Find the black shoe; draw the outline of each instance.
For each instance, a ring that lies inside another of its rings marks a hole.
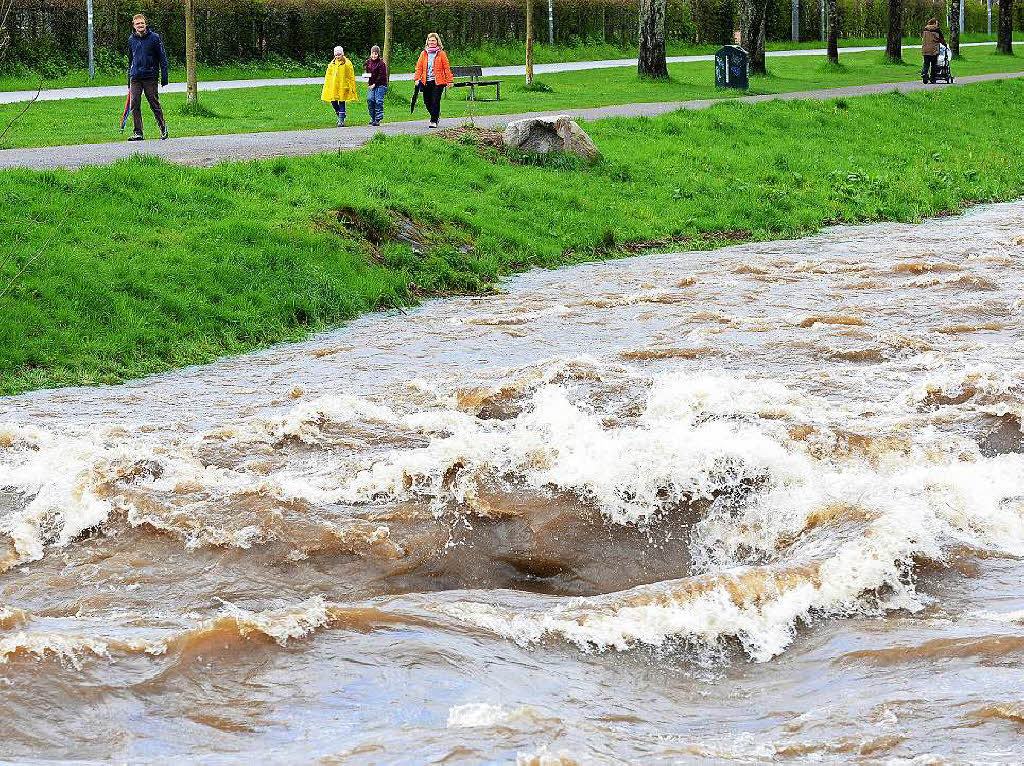
[[[128,142],[139,141],[143,141],[144,137],[142,134],[134,133],[128,138]]]
[[[161,140],[167,140],[169,136],[168,130],[167,130],[166,126],[161,129]]]

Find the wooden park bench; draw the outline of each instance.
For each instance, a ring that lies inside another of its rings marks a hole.
[[[492,100],[500,101],[500,80],[492,80],[484,81],[480,79],[482,76],[482,67],[478,66],[470,66],[466,67],[452,67],[452,73],[454,78],[469,78],[462,81],[456,81],[452,87],[470,87],[470,93],[469,100],[478,101],[489,101],[493,99],[478,99],[476,95],[476,88],[479,86],[494,86],[496,90],[496,98]]]

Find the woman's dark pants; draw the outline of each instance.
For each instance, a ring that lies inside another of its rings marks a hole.
[[[441,98],[444,88],[431,80],[426,82],[423,87],[423,95],[424,103],[427,108],[430,115],[430,120],[435,123],[439,122],[441,105]]]
[[[925,55],[922,73],[922,80],[926,83],[936,84],[938,72],[938,54],[934,55]]]

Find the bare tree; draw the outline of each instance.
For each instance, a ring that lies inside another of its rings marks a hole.
[[[1013,55],[1012,40],[1013,18],[1013,0],[1000,0],[998,5],[999,11],[997,37],[997,52],[1007,55]]]
[[[666,0],[640,0],[639,9],[639,38],[638,71],[641,76],[653,78],[667,78],[666,41],[665,31],[666,9]]]
[[[13,4],[13,0],[0,0],[0,59],[1,61],[9,44],[9,35],[7,31],[7,21]]]
[[[963,0],[951,0],[950,19],[950,32],[949,47],[953,57],[959,58],[960,54],[960,38],[961,34],[960,23],[960,6]]]
[[[0,0],[0,63],[3,62],[10,44],[10,36],[8,32],[8,20],[13,7],[14,0]],[[24,107],[4,125],[0,126],[0,142],[4,139],[13,127],[39,97],[43,86],[43,76],[39,75],[39,83],[35,95],[24,103]]]
[[[830,63],[838,65],[839,61],[838,40],[838,28],[839,24],[838,17],[837,0],[826,0],[827,8],[828,25],[827,42],[827,58]]]
[[[888,7],[889,11],[888,28],[886,47],[886,59],[893,63],[902,63],[902,38],[903,16],[903,0],[889,0]]]
[[[765,53],[765,24],[769,0],[742,0],[740,11],[741,39],[741,45],[749,53],[749,67],[751,73],[763,75],[767,73]]]
[[[61,225],[57,226],[46,241],[19,266],[15,249],[19,243],[10,244],[7,252],[0,257],[0,271],[6,270],[9,262],[16,271],[13,276],[5,280],[0,280],[0,299],[6,296],[15,286],[18,280],[33,263],[40,258],[54,238]],[[7,25],[13,5],[13,0],[0,0],[0,64],[4,60],[10,44],[10,38]],[[13,118],[0,128],[0,143],[4,139],[15,124],[29,109],[39,97],[43,84],[43,78],[40,74],[38,87],[35,94]]]
[[[187,80],[186,89],[186,105],[194,107],[197,103],[198,97],[196,66],[196,38],[194,0],[184,0],[185,22],[185,55]]]
[[[392,42],[392,26],[393,24],[391,0],[384,0],[384,42],[383,46],[382,57],[389,70],[391,65]]]
[[[534,82],[534,27],[533,20],[534,0],[526,0],[526,84],[531,86]]]

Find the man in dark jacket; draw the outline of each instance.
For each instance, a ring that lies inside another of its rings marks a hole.
[[[944,45],[945,41],[936,18],[931,18],[924,28],[922,35],[922,53],[924,60],[922,78],[925,84],[935,84],[937,79],[938,57],[940,45]]]
[[[141,98],[144,92],[159,126],[162,139],[167,139],[168,133],[158,94],[157,76],[162,86],[168,85],[168,61],[166,51],[159,35],[148,29],[147,19],[140,14],[133,18],[133,31],[128,40],[128,51],[130,99],[133,122],[133,133],[128,141],[138,141],[143,139],[143,127],[141,107]]]

